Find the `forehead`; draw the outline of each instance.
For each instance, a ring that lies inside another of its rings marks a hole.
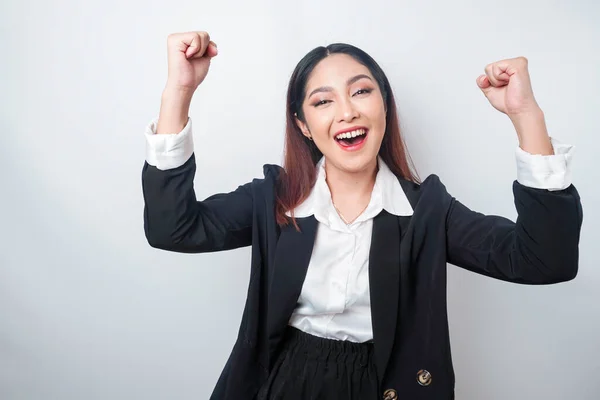
[[[319,62],[312,71],[307,82],[307,89],[323,86],[345,86],[348,79],[359,74],[365,74],[372,77],[372,75],[367,67],[357,61],[351,56],[344,54],[332,54]]]

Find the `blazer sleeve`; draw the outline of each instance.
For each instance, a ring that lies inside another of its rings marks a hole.
[[[483,275],[506,281],[525,284],[549,284],[572,280],[578,273],[578,248],[583,215],[579,194],[572,184],[564,190],[552,191],[525,186],[516,181],[513,184],[514,200],[518,216],[515,222],[501,216],[485,215],[471,210],[454,198],[450,196],[450,204],[446,219],[447,259],[452,264]]]
[[[216,194],[201,201],[197,201],[193,185],[196,167],[195,158],[193,154],[184,164],[174,169],[160,170],[145,161],[142,172],[142,184],[144,203],[144,228],[147,241],[153,247],[166,250],[185,253],[209,252],[232,249],[251,245],[253,210],[253,197],[250,183],[240,186],[232,192]]]

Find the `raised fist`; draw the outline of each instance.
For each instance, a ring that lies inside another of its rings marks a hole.
[[[207,75],[211,59],[217,55],[217,47],[215,43],[211,41],[208,33],[201,31],[191,31],[193,32],[176,33],[170,34],[167,41],[168,61],[168,76],[167,85],[172,88],[188,90],[194,91]]]

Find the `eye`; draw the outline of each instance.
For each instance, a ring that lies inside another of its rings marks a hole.
[[[318,106],[326,104],[330,102],[329,100],[322,100],[314,104],[314,107],[318,107]]]
[[[367,88],[363,89],[359,89],[356,93],[355,91],[354,95],[364,94],[367,94],[372,92],[372,89],[368,89]]]

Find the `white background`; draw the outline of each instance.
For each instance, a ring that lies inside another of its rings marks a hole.
[[[541,287],[507,284],[449,266],[449,311],[458,400],[598,399],[600,395],[600,342],[599,171],[600,5],[594,1],[360,1],[114,1],[4,1],[0,6],[0,133],[0,398],[4,400],[183,399],[208,399],[234,342],[246,294],[250,249],[203,255],[176,254],[153,249],[144,241],[140,174],[144,159],[144,126],[157,115],[166,76],[166,36],[172,32],[206,29],[218,44],[220,53],[192,103],[197,162],[196,189],[198,198],[229,190],[262,174],[262,164],[282,162],[286,83],[296,63],[312,48],[338,41],[354,44],[371,54],[386,71],[395,91],[404,135],[421,178],[436,172],[453,195],[475,210],[515,218],[511,186],[517,174],[514,153],[518,141],[508,118],[491,107],[474,82],[487,63],[523,55],[528,57],[534,90],[553,137],[577,146],[572,173],[584,206],[579,275],[573,282]]]

